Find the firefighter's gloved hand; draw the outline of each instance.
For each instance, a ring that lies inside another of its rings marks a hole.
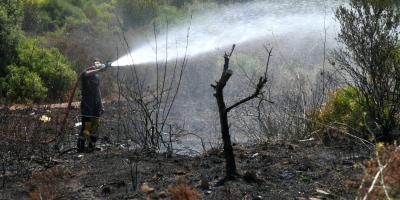
[[[102,63],[98,62],[99,63],[95,63],[95,68],[98,69],[105,69],[106,67],[106,65]]]

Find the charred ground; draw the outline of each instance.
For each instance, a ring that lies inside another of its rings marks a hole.
[[[268,143],[253,145],[235,145],[234,149],[240,176],[237,180],[220,184],[224,174],[224,157],[221,149],[212,149],[200,156],[192,157],[180,155],[173,155],[169,157],[165,154],[159,154],[147,151],[129,150],[122,145],[115,142],[115,128],[112,123],[116,116],[105,113],[100,143],[101,150],[92,153],[78,154],[73,147],[75,137],[78,132],[78,128],[71,128],[67,130],[67,139],[71,144],[64,143],[62,154],[54,153],[52,144],[42,144],[41,141],[50,141],[56,134],[51,130],[60,126],[58,117],[66,110],[62,108],[26,108],[14,110],[3,109],[2,134],[2,169],[1,178],[2,186],[0,199],[26,199],[38,197],[39,194],[51,199],[121,199],[144,198],[145,194],[140,189],[143,183],[155,188],[155,192],[167,191],[169,186],[176,185],[179,177],[200,193],[204,199],[307,199],[312,197],[324,199],[349,199],[355,196],[362,177],[362,170],[359,165],[365,157],[366,153],[361,151],[355,153],[354,147],[350,149],[348,145],[338,143],[325,145],[317,141],[291,141]],[[38,118],[44,114],[52,118],[53,124],[49,122],[44,126],[39,126]],[[69,125],[73,127],[79,109],[73,109]],[[19,128],[27,130],[23,134],[35,134],[31,137],[13,134],[11,130],[18,132]],[[112,111],[114,104],[110,103],[106,107]],[[12,127],[10,121],[18,120]],[[11,131],[5,138],[5,130]]]

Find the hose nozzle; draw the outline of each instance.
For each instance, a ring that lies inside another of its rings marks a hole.
[[[107,61],[105,65],[106,68],[110,68],[112,66],[112,62],[111,61]]]

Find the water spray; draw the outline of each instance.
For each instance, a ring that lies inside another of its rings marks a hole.
[[[182,58],[185,54],[186,42],[189,44],[187,51],[189,56],[194,56],[217,50],[223,50],[227,47],[233,44],[239,44],[274,36],[283,36],[288,38],[288,40],[301,40],[304,35],[312,34],[318,37],[322,29],[325,22],[327,27],[332,26],[337,26],[333,19],[324,20],[325,10],[321,8],[323,2],[319,0],[301,1],[294,3],[290,0],[282,0],[280,1],[254,1],[243,3],[238,3],[227,5],[221,5],[214,9],[207,9],[207,11],[202,13],[193,13],[191,22],[173,26],[168,31],[162,35],[157,36],[158,41],[154,41],[137,46],[131,49],[128,53],[112,63],[112,66],[125,66],[159,62],[167,60],[173,60]],[[328,32],[328,39],[333,41],[336,33],[334,28]],[[340,1],[328,0],[328,4],[334,7],[340,4]],[[186,40],[188,27],[190,27],[190,37],[188,41]],[[167,37],[169,41],[165,41]]]

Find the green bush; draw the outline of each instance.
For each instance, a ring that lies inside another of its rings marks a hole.
[[[183,7],[184,3],[172,1],[173,2],[165,1],[161,3],[155,0],[117,0],[115,5],[119,13],[119,14],[122,19],[124,29],[145,27],[156,23],[157,27],[164,27],[167,21],[170,24],[174,24],[180,22],[185,19],[188,19],[189,17],[187,9]]]
[[[11,65],[7,67],[8,73],[6,77],[1,80],[1,88],[7,100],[5,101],[10,102],[22,103],[31,102],[36,102],[44,100],[46,97],[47,89],[41,79],[39,75],[35,72],[30,71],[29,68],[23,66],[21,67],[15,65]]]
[[[319,112],[318,118],[321,123],[326,124],[345,129],[353,134],[362,133],[360,136],[365,137],[364,133],[366,132],[365,121],[366,113],[363,108],[362,104],[364,100],[359,96],[358,92],[355,88],[350,86],[346,86],[337,90],[329,95],[329,99]]]
[[[42,48],[40,45],[41,40],[37,39],[33,39],[25,37],[21,37],[21,40],[17,48],[18,60],[19,60],[18,65],[21,66],[26,66],[33,72],[37,73],[43,81],[44,86],[48,89],[47,94],[47,100],[53,101],[54,100],[65,100],[76,79],[76,74],[69,65],[64,56],[60,53],[58,49],[52,48]]]
[[[55,31],[60,29],[67,28],[66,29],[86,24],[89,21],[82,10],[82,9],[74,5],[67,1],[61,0],[55,0],[51,1],[46,2],[48,3],[43,4],[41,8],[39,13],[41,20],[42,26],[49,31]]]
[[[61,101],[65,100],[76,79],[76,74],[72,69],[63,55],[56,48],[45,48],[41,46],[43,44],[40,39],[34,39],[21,35],[16,50],[15,63],[7,67],[0,79],[0,94],[8,103],[16,102],[21,103],[25,102],[50,101]]]
[[[30,32],[57,32],[59,33],[68,32],[74,29],[79,29],[92,32],[107,32],[116,28],[109,25],[114,17],[111,11],[113,4],[112,0],[75,0],[71,1],[63,0],[35,0],[25,2],[23,30]]]
[[[85,14],[90,21],[90,22],[91,31],[100,32],[114,32],[119,31],[118,25],[117,24],[115,20],[116,19],[115,14],[111,12],[114,8],[114,4],[113,2],[109,2],[106,0],[102,0],[105,2],[93,1],[85,1],[86,3],[83,8],[83,10]]]
[[[158,8],[158,4],[156,0],[117,0],[116,6],[122,18],[122,21],[125,29],[131,28],[135,28],[151,24],[153,21],[157,16],[159,11]]]
[[[167,21],[169,24],[169,25],[174,24],[181,22],[186,19],[189,19],[189,16],[185,9],[180,9],[177,7],[171,5],[165,4],[163,5],[158,6],[158,11],[157,16],[154,20],[154,23],[155,21],[157,25],[166,25]]]
[[[15,0],[11,1],[0,1],[0,77],[5,76],[5,69],[7,65],[11,64],[15,56],[15,49],[18,43],[18,37],[20,33],[20,20],[22,16],[21,12],[22,8],[21,4],[21,0]]]
[[[400,112],[399,102],[400,96],[399,88],[400,82],[400,60],[396,59],[393,55],[400,42],[398,35],[398,31],[400,28],[400,15],[399,8],[394,5],[395,0],[350,0],[348,4],[339,6],[335,12],[335,17],[339,27],[337,39],[339,45],[337,49],[333,51],[332,57],[335,62],[334,68],[350,83],[358,90],[365,100],[362,104],[367,112],[369,121],[368,127],[374,135],[377,141],[392,142],[400,137],[397,133],[400,126],[400,122],[396,119],[396,115]]]

